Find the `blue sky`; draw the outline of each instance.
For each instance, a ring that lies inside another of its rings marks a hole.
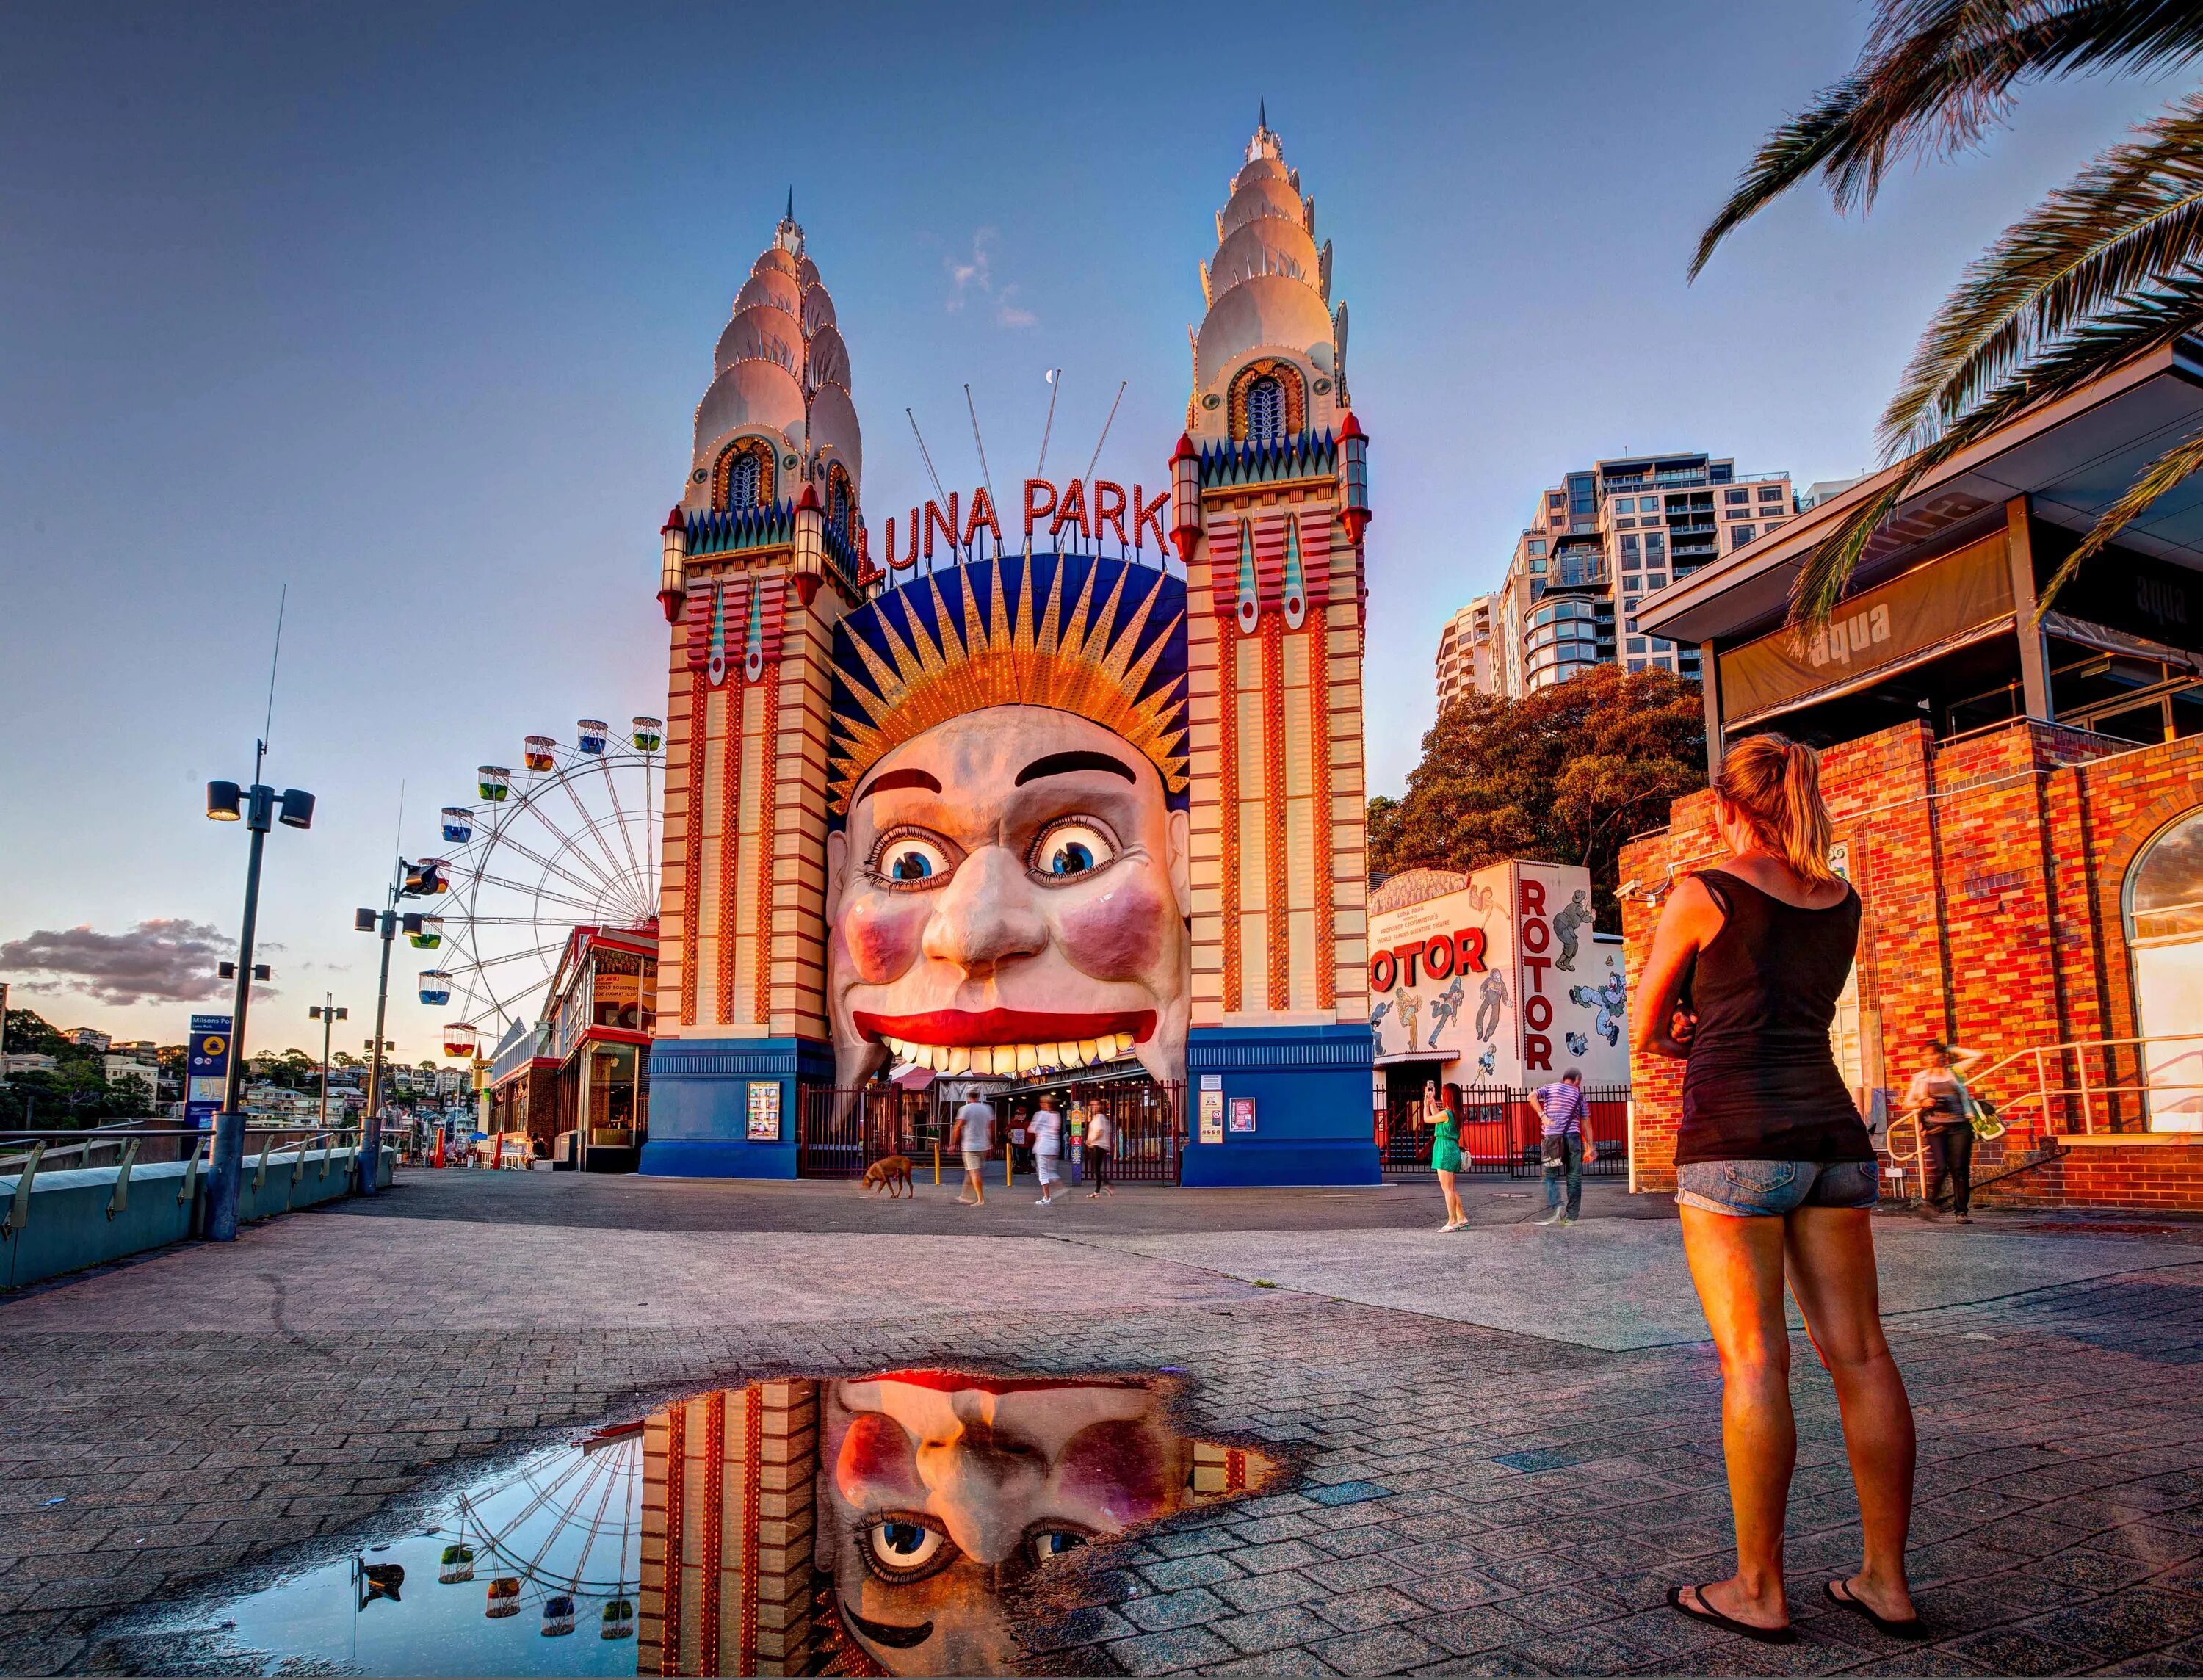
[[[387,875],[404,783],[410,852],[481,761],[515,762],[522,734],[664,709],[656,528],[679,489],[715,336],[790,186],[850,347],[873,522],[925,493],[904,408],[914,409],[948,484],[976,482],[961,386],[972,384],[999,483],[1033,458],[1054,365],[1066,369],[1055,447],[1082,469],[1119,380],[1130,382],[1101,470],[1158,484],[1185,403],[1197,269],[1261,96],[1337,250],[1334,295],[1350,304],[1355,405],[1373,441],[1368,702],[1373,792],[1397,791],[1431,717],[1430,657],[1444,617],[1497,577],[1536,493],[1566,469],[1623,450],[1704,448],[1810,482],[1870,465],[1872,421],[1923,319],[1965,260],[2036,196],[2174,90],[2115,81],[2035,91],[1985,154],[1895,184],[1863,223],[1803,194],[1745,229],[1695,287],[1683,282],[1693,239],[1764,128],[1852,63],[1867,14],[1838,0],[1628,6],[1553,3],[1430,7],[775,8],[46,6],[15,13],[0,79],[0,978],[75,988],[16,993],[53,1019],[180,1038],[198,934],[148,950],[140,923],[234,930],[245,836],[198,814],[206,779],[249,776],[279,588],[291,596],[269,777],[320,795],[316,828],[272,837],[262,924],[278,974],[253,1040],[306,1044],[305,1006],[329,988],[360,1017],[372,1005],[374,951],[349,923]],[[392,1019],[405,1054],[428,1054],[438,1018],[400,993]]]

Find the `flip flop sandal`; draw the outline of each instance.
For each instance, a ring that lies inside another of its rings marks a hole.
[[[1862,1617],[1884,1635],[1899,1640],[1920,1640],[1928,1636],[1923,1624],[1918,1615],[1902,1620],[1884,1618],[1856,1596],[1840,1581],[1824,1582],[1824,1593],[1832,1602]]]
[[[1667,1603],[1681,1615],[1765,1644],[1787,1644],[1796,1642],[1798,1636],[1793,1627],[1769,1628],[1751,1624],[1724,1615],[1705,1603],[1704,1584],[1694,1588],[1670,1587]],[[1685,1602],[1683,1595],[1687,1589],[1698,1595],[1698,1606]]]

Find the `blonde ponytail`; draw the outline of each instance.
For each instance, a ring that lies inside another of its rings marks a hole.
[[[1837,879],[1827,861],[1833,837],[1831,821],[1819,790],[1818,757],[1812,748],[1769,732],[1747,738],[1728,752],[1714,786],[1720,796],[1745,819],[1762,842],[1780,853],[1793,870],[1808,881],[1824,882]]]

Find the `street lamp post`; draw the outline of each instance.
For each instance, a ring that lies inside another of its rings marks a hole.
[[[247,789],[223,781],[208,783],[206,814],[214,821],[245,820],[251,834],[246,889],[235,976],[229,1059],[222,1109],[216,1117],[205,1233],[210,1241],[233,1241],[236,1235],[245,1117],[239,1101],[245,1070],[245,1032],[251,983],[267,970],[252,964],[264,840],[276,820],[301,830],[310,828],[315,802],[312,793],[293,788],[278,792],[257,780],[266,751],[264,740],[256,742],[255,781]]]
[[[440,864],[433,860],[411,864],[399,858],[397,879],[389,886],[386,908],[380,912],[363,907],[355,912],[356,931],[379,932],[382,946],[379,975],[375,1034],[369,1043],[371,1056],[367,1108],[362,1139],[362,1194],[373,1195],[378,1189],[381,1129],[381,1088],[389,968],[393,945],[402,922],[408,934],[420,932],[419,915],[400,916],[396,907],[402,898],[432,896],[446,889]]]
[[[324,1005],[310,1008],[310,1019],[319,1019],[324,1025],[324,1052],[322,1060],[320,1127],[325,1133],[328,1128],[328,1111],[331,1029],[335,1021],[348,1019],[348,1009],[333,1005],[333,994],[326,993]]]

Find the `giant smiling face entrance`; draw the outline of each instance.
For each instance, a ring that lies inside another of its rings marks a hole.
[[[1101,1066],[1130,1053],[1158,1082],[1184,1080],[1190,985],[1188,835],[1184,741],[1184,589],[1176,578],[1118,561],[1048,555],[974,563],[889,592],[836,626],[832,741],[838,778],[827,852],[827,979],[839,1082],[853,1085],[894,1059],[946,1075],[1006,1078]]]
[[[659,596],[670,624],[660,936],[646,1174],[832,1176],[909,1147],[971,1086],[1018,1100],[1102,1105],[1143,1176],[1196,1184],[1373,1183],[1379,1175],[1372,1123],[1361,694],[1369,441],[1349,407],[1345,317],[1313,240],[1313,203],[1266,126],[1235,165],[1194,350],[1184,433],[1166,452],[1025,486],[1004,519],[991,486],[912,507],[878,496],[869,522],[850,347],[800,226],[785,217],[736,295],[696,421],[681,501],[664,519]]]

